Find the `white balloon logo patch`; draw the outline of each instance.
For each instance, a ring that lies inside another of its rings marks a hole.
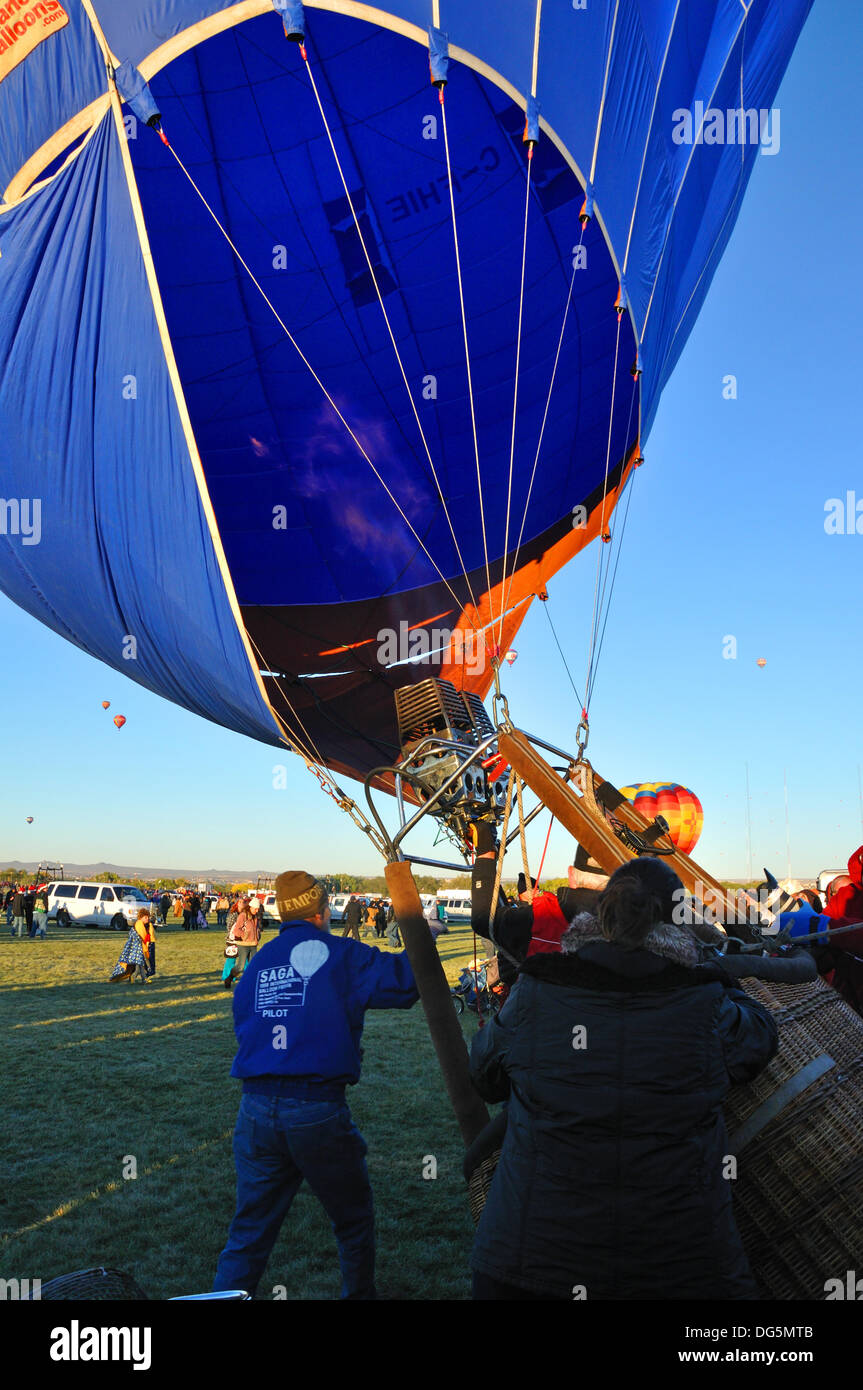
[[[296,945],[290,953],[289,964],[261,970],[256,978],[255,1001],[255,1011],[265,1018],[280,1018],[285,1016],[288,1009],[304,1006],[307,983],[312,975],[323,966],[330,954],[328,946],[321,940],[307,940]]]
[[[292,949],[290,956],[290,964],[304,980],[308,980],[325,962],[329,956],[329,948],[322,940],[308,940],[299,944]]]

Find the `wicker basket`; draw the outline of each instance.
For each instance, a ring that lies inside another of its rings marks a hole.
[[[837,1277],[844,1282],[848,1271],[863,1269],[863,1020],[822,980],[806,986],[785,986],[747,979],[745,989],[773,1013],[780,1032],[780,1052],[753,1084],[733,1090],[724,1109],[732,1140],[747,1124],[751,1127],[784,1086],[786,1096],[799,1083],[802,1088],[738,1149],[738,1175],[733,1186],[736,1218],[753,1271],[765,1297],[785,1300],[824,1299],[826,1281]]]
[[[484,1208],[501,1153],[501,1149],[497,1148],[474,1168],[468,1180],[468,1192],[470,1209],[474,1222],[478,1224]]]

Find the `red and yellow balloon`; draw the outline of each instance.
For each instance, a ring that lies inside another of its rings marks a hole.
[[[689,789],[681,785],[668,782],[648,782],[620,788],[622,793],[650,823],[659,815],[668,822],[670,837],[678,850],[689,855],[698,841],[703,825],[703,809],[697,796]]]

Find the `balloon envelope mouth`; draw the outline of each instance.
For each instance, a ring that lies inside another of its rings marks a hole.
[[[230,576],[262,669],[319,678],[291,686],[290,699],[326,740],[337,732],[346,765],[373,765],[397,746],[391,698],[370,687],[386,669],[379,633],[441,613],[442,647],[470,597],[501,583],[507,547],[510,573],[522,521],[520,565],[573,536],[572,507],[600,496],[607,467],[612,486],[639,433],[639,387],[626,373],[636,349],[629,316],[614,313],[619,278],[597,221],[578,223],[585,191],[563,154],[549,137],[541,139],[532,157],[521,337],[518,332],[525,207],[524,111],[490,78],[462,64],[452,66],[446,107],[465,320],[463,324],[440,105],[428,78],[428,54],[419,43],[365,21],[315,10],[308,54],[339,158],[338,166],[302,62],[264,15],[211,37],[167,65],[150,81],[166,130],[217,217],[345,418],[342,422],[182,172],[158,142],[143,134],[130,143],[168,326]],[[385,677],[389,686],[428,676],[423,665]],[[517,338],[521,358],[514,442],[512,427]],[[466,685],[484,692],[479,659]],[[374,748],[356,744],[360,729],[372,731]],[[382,301],[398,346],[398,360],[380,307]],[[472,399],[464,353],[467,323]],[[272,701],[281,699],[275,678],[267,686]]]

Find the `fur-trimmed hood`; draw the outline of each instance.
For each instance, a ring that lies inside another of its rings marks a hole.
[[[678,965],[691,968],[699,963],[700,955],[697,942],[691,933],[684,927],[671,924],[659,924],[649,933],[640,949]],[[561,953],[574,954],[589,944],[598,943],[610,944],[602,934],[597,920],[592,914],[584,912],[576,916],[561,940]]]
[[[535,955],[522,965],[520,973],[558,985],[601,990],[646,991],[698,986],[718,981],[730,986],[733,982],[716,963],[701,964],[699,945],[692,933],[685,927],[664,923],[653,928],[642,946],[632,951],[604,938],[592,913],[579,913],[561,939],[561,953]]]

